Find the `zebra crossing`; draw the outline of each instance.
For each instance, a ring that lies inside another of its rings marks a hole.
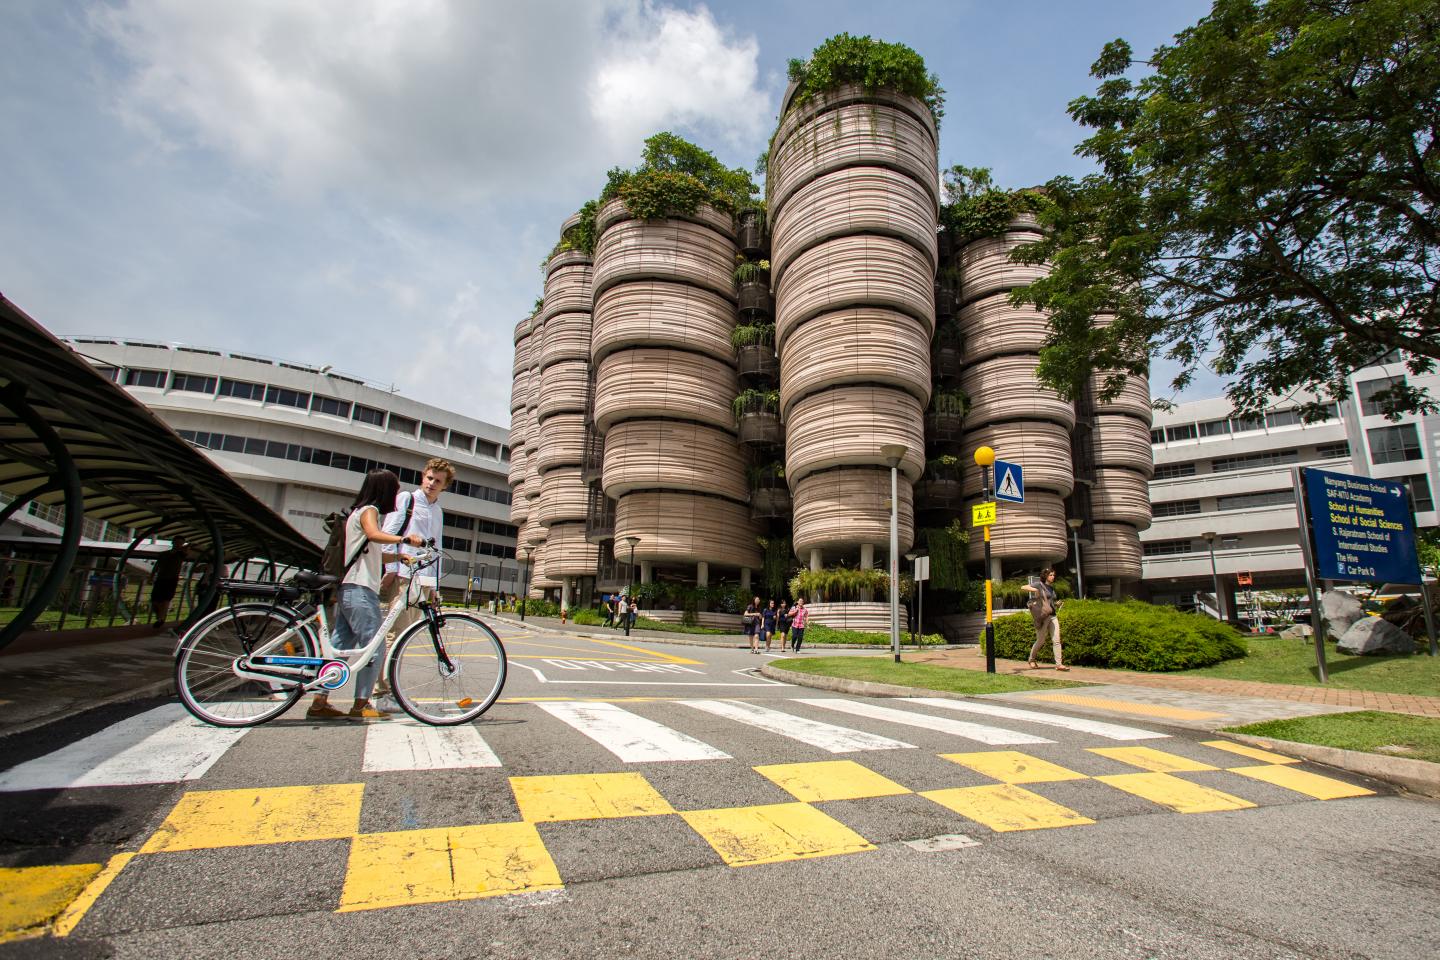
[[[896,698],[891,706],[837,697],[799,697],[758,703],[737,699],[682,699],[650,702],[676,704],[739,726],[833,754],[915,749],[912,743],[869,730],[823,721],[804,714],[821,711],[991,746],[1044,745],[1056,741],[1012,727],[1030,724],[1120,742],[1162,739],[1168,734],[1111,723],[974,702],[932,698]],[[0,773],[0,792],[196,781],[252,729],[221,729],[196,721],[178,704],[166,704],[131,717],[61,749]],[[540,712],[628,764],[733,760],[728,751],[645,715],[644,704],[581,700],[556,700],[515,704],[511,707]],[[366,773],[503,767],[506,763],[478,726],[432,727],[403,717],[366,726],[360,769]],[[1012,726],[986,724],[944,715],[963,711],[993,717]]]

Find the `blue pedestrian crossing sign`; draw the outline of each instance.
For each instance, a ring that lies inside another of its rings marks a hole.
[[[1020,464],[997,459],[994,463],[995,479],[995,499],[1015,503],[1024,503],[1023,471]]]

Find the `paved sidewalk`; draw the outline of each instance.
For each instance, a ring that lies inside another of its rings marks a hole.
[[[1112,687],[1117,695],[1140,702],[1147,700],[1158,703],[1189,701],[1185,706],[1198,705],[1201,710],[1221,708],[1241,698],[1290,704],[1288,716],[1297,716],[1363,710],[1373,710],[1440,718],[1440,697],[1424,696],[1344,689],[1327,686],[1304,686],[1091,668],[1075,666],[1068,672],[1058,673],[1046,665],[1032,671],[1024,662],[997,659],[997,671],[1030,676],[1063,678]],[[964,669],[985,670],[985,659],[978,647],[908,653],[904,659],[912,662]],[[1181,697],[1122,695],[1117,691],[1136,687],[1156,691],[1172,691]]]
[[[173,692],[173,651],[177,642],[174,636],[166,633],[109,642],[36,649],[0,656],[0,738],[19,733],[114,702]]]

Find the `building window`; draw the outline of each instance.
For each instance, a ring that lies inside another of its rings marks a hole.
[[[343,418],[349,418],[351,409],[350,402],[316,394],[312,396],[311,411]]]
[[[442,445],[446,444],[446,429],[427,423],[420,424],[420,435],[422,440]]]
[[[357,403],[352,408],[352,417],[355,421],[383,427],[385,421],[385,411]]]
[[[1143,544],[1143,556],[1169,556],[1194,553],[1194,542],[1189,539],[1177,539],[1179,540],[1156,541]]]
[[[1153,428],[1150,433],[1152,444],[1159,444],[1164,442],[1165,436],[1163,428]]]
[[[219,385],[219,395],[242,399],[260,401],[264,396],[264,384],[221,378]]]
[[[1152,517],[1157,519],[1197,514],[1201,513],[1201,504],[1199,500],[1182,500],[1152,504]]]
[[[1224,458],[1216,458],[1212,463],[1212,471],[1217,473],[1271,466],[1298,463],[1298,450],[1271,451],[1248,455]]]
[[[1193,461],[1184,463],[1157,465],[1154,472],[1153,480],[1163,480],[1194,476],[1196,475],[1196,465]]]
[[[1409,423],[1399,425],[1376,428],[1366,431],[1373,464],[1384,464],[1410,461],[1423,459],[1417,430],[1415,424]]]
[[[1231,420],[1232,432],[1237,433],[1260,430],[1265,426],[1265,421],[1263,416],[1257,415],[1252,416],[1232,417]]]
[[[418,426],[418,421],[392,412],[389,417],[389,423],[388,427],[389,431],[414,437]]]
[[[511,459],[511,448],[507,445],[502,445],[500,448],[499,459],[505,462],[509,462]]]
[[[1191,440],[1196,439],[1198,435],[1196,425],[1192,423],[1168,427],[1164,430],[1167,441]]]
[[[1293,505],[1295,501],[1295,494],[1293,490],[1278,490],[1256,493],[1217,497],[1217,510],[1224,511],[1288,505]]]
[[[475,529],[475,519],[467,516],[447,513],[444,516],[444,526],[458,529],[471,530]]]
[[[119,372],[118,368],[111,366],[97,366],[93,368],[98,374],[112,382],[118,382],[119,376]]]
[[[1315,459],[1333,459],[1348,458],[1350,454],[1349,441],[1340,441],[1316,446]]]
[[[1386,392],[1393,386],[1405,383],[1405,376],[1395,376],[1383,377],[1378,379],[1360,382],[1357,386],[1357,395],[1363,416],[1383,415],[1385,411],[1383,405],[1375,399],[1378,395]]]
[[[451,429],[449,437],[449,445],[453,448],[468,453],[472,451],[475,443],[475,437]]]
[[[468,553],[471,551],[471,540],[446,535],[442,536],[442,546],[446,551]]]
[[[1299,425],[1303,422],[1297,409],[1288,409],[1272,411],[1266,414],[1266,425],[1271,428]]]
[[[1413,508],[1416,513],[1429,512],[1435,509],[1428,478],[1425,474],[1419,474],[1395,479],[1409,484]]]
[[[266,403],[290,406],[304,410],[309,409],[311,398],[310,394],[275,386],[269,386],[266,391],[265,398]]]
[[[172,390],[210,394],[214,394],[216,387],[216,378],[194,374],[176,372],[173,376],[171,383]]]
[[[124,386],[163,388],[166,384],[167,378],[167,372],[163,370],[156,370],[136,368],[130,368],[125,371]]]
[[[1200,423],[1199,426],[1201,435],[1205,437],[1222,436],[1231,434],[1231,424],[1228,418],[1221,419],[1208,421]]]

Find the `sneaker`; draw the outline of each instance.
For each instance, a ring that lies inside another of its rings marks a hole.
[[[337,719],[347,717],[346,713],[332,706],[327,703],[323,704],[313,701],[306,713],[306,719]]]
[[[399,714],[402,709],[393,695],[388,692],[377,696],[374,702],[375,708],[386,713]]]
[[[392,718],[391,713],[378,709],[372,705],[363,707],[354,707],[345,715],[350,719],[364,722],[373,721],[388,720]]]

